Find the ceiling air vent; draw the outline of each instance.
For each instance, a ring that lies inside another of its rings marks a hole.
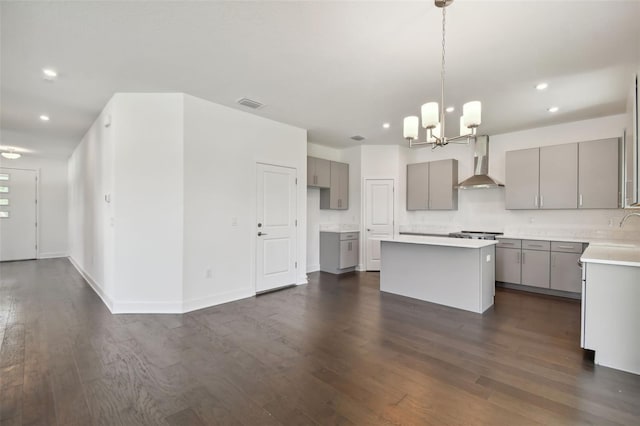
[[[351,137],[351,139],[357,141],[361,141],[365,139],[366,138],[360,135],[355,135]]]
[[[237,99],[237,103],[246,107],[253,109],[259,109],[264,106],[264,104],[248,98],[242,98],[238,100]]]

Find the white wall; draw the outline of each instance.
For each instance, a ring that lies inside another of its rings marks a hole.
[[[112,113],[113,149],[113,188],[111,205],[114,222],[114,255],[115,311],[136,312],[182,312],[183,196],[183,94],[116,94]]]
[[[185,309],[190,310],[255,295],[257,211],[256,196],[256,163],[263,163],[296,168],[298,180],[297,203],[298,231],[297,240],[298,284],[306,283],[306,130],[287,125],[189,96],[185,94],[184,213],[184,289]],[[211,270],[211,277],[207,278],[207,270]]]
[[[0,167],[37,170],[39,174],[38,189],[38,258],[66,257],[68,252],[67,222],[68,218],[67,197],[67,161],[62,159],[46,158],[26,154],[15,160],[0,159]]]

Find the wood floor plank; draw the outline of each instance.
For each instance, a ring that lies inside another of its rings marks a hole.
[[[309,274],[310,284],[181,315],[112,315],[66,259],[0,263],[0,425],[229,425],[233,426],[276,425],[499,425],[640,424],[640,376],[596,366],[579,347],[580,306],[579,302],[497,288],[495,306],[482,316],[379,291],[379,273],[353,273],[339,276],[323,273]]]

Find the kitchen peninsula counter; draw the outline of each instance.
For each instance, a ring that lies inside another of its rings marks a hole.
[[[381,264],[380,281],[381,291],[400,295],[482,314],[493,305],[495,289],[495,245],[498,241],[490,240],[466,239],[457,238],[402,235],[393,239],[381,239]]]

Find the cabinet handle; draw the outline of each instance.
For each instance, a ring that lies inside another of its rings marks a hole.
[[[529,247],[537,247],[542,248],[543,246],[539,244],[528,244]]]
[[[557,256],[553,255],[551,257],[551,265],[552,267],[556,267],[556,257]]]
[[[522,257],[521,255],[522,262],[521,262],[524,266],[525,262],[525,254],[526,253],[522,252]]]
[[[541,194],[540,199],[540,207],[542,208],[544,205],[544,198]]]
[[[515,243],[505,242],[501,242],[498,244],[502,245],[506,245],[513,246],[514,244]]]
[[[534,198],[534,206],[537,207],[538,207],[538,195],[535,195]]]
[[[516,263],[519,264],[521,263],[521,252],[517,252],[516,255]]]
[[[579,206],[582,207],[583,205],[583,195],[581,194],[579,194]]]
[[[314,175],[314,184],[317,184],[317,175]]]
[[[573,249],[573,246],[561,245],[556,246],[559,248],[566,249]]]

